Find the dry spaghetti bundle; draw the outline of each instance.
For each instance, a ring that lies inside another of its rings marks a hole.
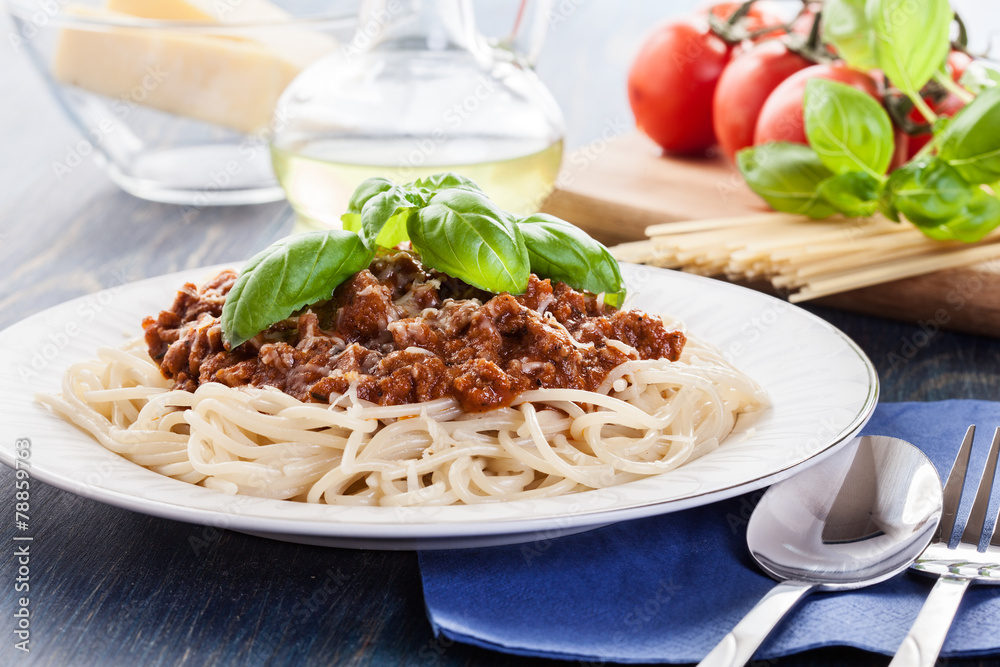
[[[913,226],[895,223],[883,218],[849,221],[842,219],[812,220],[799,215],[780,213],[762,213],[743,217],[676,222],[651,226],[645,230],[650,240],[622,244],[610,249],[617,259],[682,270],[703,275],[724,275],[735,280],[768,280],[778,289],[791,291],[789,301],[798,302],[868,286],[976,263],[1000,257],[1000,233],[994,233],[977,243],[946,242],[931,240]]]

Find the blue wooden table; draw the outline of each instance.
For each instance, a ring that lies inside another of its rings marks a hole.
[[[110,507],[37,483],[32,490],[31,596],[33,613],[30,655],[14,650],[17,558],[8,546],[0,559],[0,665],[192,665],[321,664],[508,665],[531,661],[452,644],[432,636],[423,608],[415,553],[342,550],[288,544],[212,528],[168,521]],[[77,139],[22,53],[0,47],[0,217],[0,329],[62,301],[120,283],[179,270],[245,258],[293,230],[293,216],[286,204],[202,209],[185,218],[178,207],[141,201],[117,190],[96,165],[87,162],[60,180],[51,168]],[[621,82],[639,36],[665,11],[661,3],[591,3],[566,1],[566,20],[556,25],[539,68],[569,116],[570,144],[579,146],[605,131],[605,119],[628,112]],[[854,338],[871,357],[881,375],[883,400],[1000,399],[1000,341],[940,331],[924,344],[918,326],[830,310],[812,309]],[[780,661],[780,665],[885,664],[885,658],[847,650],[823,650]],[[0,466],[0,498],[13,508],[14,473]],[[14,521],[10,511],[0,523],[0,542],[13,545]],[[692,3],[676,2],[670,11]]]

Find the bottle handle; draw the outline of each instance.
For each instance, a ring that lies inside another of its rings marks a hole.
[[[557,0],[520,0],[513,27],[509,36],[501,41],[500,45],[513,53],[530,66],[534,66],[542,50],[550,22]]]

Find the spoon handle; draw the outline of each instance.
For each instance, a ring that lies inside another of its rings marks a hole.
[[[758,647],[786,614],[815,585],[804,582],[785,581],[771,589],[744,617],[700,663],[698,667],[741,667],[749,661]]]
[[[909,632],[891,662],[890,667],[910,666],[921,667],[933,667],[939,654],[963,596],[971,581],[968,577],[947,574],[938,578]]]

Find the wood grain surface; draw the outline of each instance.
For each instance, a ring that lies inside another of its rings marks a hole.
[[[567,664],[508,656],[434,638],[425,617],[416,554],[332,549],[282,543],[207,526],[190,525],[132,513],[36,483],[31,486],[32,548],[31,570],[32,650],[27,655],[13,649],[16,559],[9,545],[0,556],[0,664],[41,666],[366,665],[485,666]],[[203,209],[186,221],[179,208],[138,200],[117,190],[98,167],[88,161],[60,180],[51,167],[80,138],[49,98],[25,56],[0,47],[0,231],[0,329],[68,299],[126,282],[182,269],[245,258],[294,229],[294,219],[285,204]],[[825,308],[812,308],[860,343],[880,372],[883,400],[996,399],[1000,394],[1000,343],[992,339],[945,331],[928,334],[919,326]],[[591,117],[579,126],[597,128],[593,134],[579,137],[578,145],[594,140],[621,103],[619,89],[589,86],[589,70],[607,69],[608,54],[626,50],[663,10],[661,3],[577,3],[580,9],[554,34],[558,57],[582,68],[571,76],[560,73],[560,104]],[[888,659],[856,650],[825,649],[756,665],[885,665]],[[14,545],[14,473],[0,465],[0,496],[6,508],[0,521],[0,543]],[[949,660],[948,665],[988,665],[988,660]],[[627,25],[615,24],[623,15],[636,19]]]
[[[639,133],[630,133],[580,148],[568,159],[556,190],[545,204],[545,211],[570,220],[608,244],[644,239],[646,226],[673,221],[737,216],[770,210],[746,187],[736,169],[722,158],[683,158],[663,156],[654,143]],[[877,285],[820,299],[817,303],[914,323],[932,323],[945,328],[992,336],[1000,336],[1000,259],[975,265]]]

